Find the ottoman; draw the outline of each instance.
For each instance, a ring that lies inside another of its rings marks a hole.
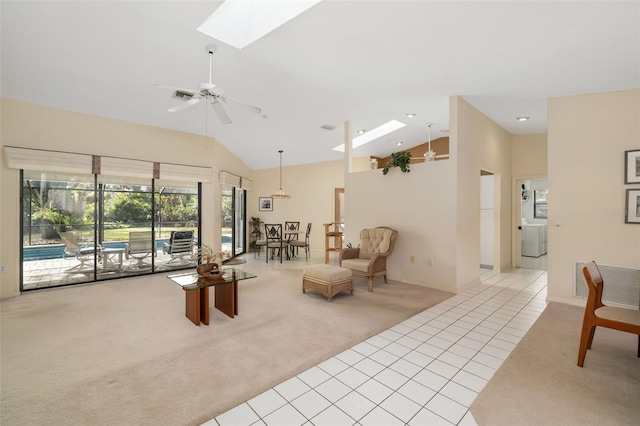
[[[304,294],[308,288],[316,290],[328,298],[328,302],[332,300],[333,296],[343,291],[349,291],[353,294],[352,270],[348,269],[326,264],[318,264],[307,267],[303,271],[303,277],[302,290]]]

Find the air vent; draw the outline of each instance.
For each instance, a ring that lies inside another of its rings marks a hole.
[[[195,95],[192,93],[179,90],[178,90],[171,96],[174,98],[180,100],[189,100]]]
[[[329,125],[330,124],[325,124],[320,127],[323,129],[328,130],[330,131],[335,129],[335,126]]]
[[[638,282],[638,269],[626,267],[598,264],[598,268],[603,278],[605,285],[602,300],[606,303],[618,304],[637,309],[639,303]],[[576,261],[574,273],[574,296],[587,298],[588,289],[584,281],[582,270],[583,262]]]

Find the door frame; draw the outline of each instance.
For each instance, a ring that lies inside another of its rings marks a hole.
[[[533,175],[529,176],[512,176],[512,222],[513,226],[512,231],[512,267],[520,268],[522,264],[522,238],[521,221],[522,217],[521,204],[521,186],[524,180],[548,179],[548,175]]]

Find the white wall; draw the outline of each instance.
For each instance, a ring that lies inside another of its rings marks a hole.
[[[633,90],[550,99],[548,105],[548,170],[549,192],[548,242],[549,246],[548,269],[548,300],[582,305],[584,300],[573,297],[574,261],[594,261],[604,264],[625,266],[640,269],[640,226],[624,223],[625,198],[626,190],[640,185],[624,185],[624,150],[640,149],[640,90]]]

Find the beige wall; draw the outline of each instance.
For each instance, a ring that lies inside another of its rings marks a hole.
[[[344,161],[334,161],[296,166],[283,167],[282,178],[283,189],[290,195],[291,199],[273,199],[273,212],[259,211],[257,202],[259,197],[270,197],[279,187],[279,168],[257,170],[253,172],[254,180],[254,189],[248,195],[251,200],[252,207],[246,214],[250,217],[258,217],[266,223],[283,223],[287,221],[300,221],[300,230],[306,230],[307,223],[312,222],[312,231],[310,237],[310,249],[315,253],[324,253],[324,231],[323,224],[333,222],[334,210],[334,188],[344,188]]]
[[[480,171],[485,170],[494,174],[495,191],[494,196],[494,269],[500,271],[511,267],[511,158],[512,152],[511,135],[461,98],[453,96],[451,106],[451,117],[455,117],[455,127],[451,126],[456,137],[450,136],[450,150],[456,154],[457,162],[457,262],[458,267],[457,286],[460,288],[479,279],[480,251]]]
[[[394,168],[384,177],[381,170],[345,174],[342,161],[283,168],[283,188],[293,196],[290,200],[274,200],[274,212],[258,212],[257,197],[271,195],[278,187],[278,169],[251,171],[219,143],[197,136],[11,101],[2,99],[1,144],[5,145],[124,157],[214,167],[214,182],[204,187],[203,210],[203,236],[204,242],[220,241],[220,227],[218,171],[222,169],[253,179],[255,188],[248,196],[248,215],[276,221],[293,220],[313,223],[312,250],[322,251],[324,244],[321,224],[333,220],[333,196],[335,187],[345,187],[346,241],[356,242],[360,228],[384,224],[395,227],[400,231],[396,252],[389,262],[390,278],[457,292],[478,279],[479,253],[479,207],[480,169],[491,171],[496,177],[496,252],[500,270],[510,266],[511,216],[511,186],[514,177],[541,176],[547,173],[545,156],[548,155],[549,200],[549,299],[579,305],[582,301],[573,297],[573,261],[594,259],[600,263],[640,268],[640,226],[623,224],[625,190],[634,186],[623,184],[624,150],[640,148],[640,90],[551,99],[549,103],[548,154],[545,135],[512,136],[460,98],[451,98],[450,147],[452,159],[431,164],[415,164],[408,175]],[[4,168],[4,160],[0,169],[0,263],[7,268],[0,276],[0,298],[18,295],[19,251],[19,180],[17,171]]]
[[[120,157],[160,162],[213,167],[213,183],[203,184],[203,206],[202,231],[203,241],[215,248],[220,246],[221,221],[220,204],[220,189],[218,181],[218,171],[223,169],[242,176],[253,178],[252,173],[242,162],[216,141],[211,138],[156,128],[3,99],[0,137],[2,146],[10,146]],[[0,298],[19,295],[19,249],[20,245],[19,222],[19,170],[6,169],[3,157],[0,173],[2,179],[0,183],[0,219],[0,263],[6,267],[6,272],[0,275]]]
[[[529,134],[527,135],[512,135],[512,163],[511,167],[513,178],[536,177],[547,176],[547,162],[548,158],[547,143],[547,134]]]
[[[456,292],[479,280],[480,252],[480,169],[490,170],[496,174],[496,215],[498,222],[495,241],[499,269],[510,266],[510,235],[511,135],[459,97],[452,97],[450,101],[450,160],[412,164],[410,174],[393,167],[386,176],[380,169],[350,174],[346,177],[346,241],[357,243],[360,229],[381,225],[391,226],[399,231],[394,253],[388,260],[389,278]],[[429,259],[433,259],[433,264],[429,266]],[[409,262],[412,255],[415,263]]]
[[[549,221],[548,300],[582,305],[584,300],[573,297],[574,262],[594,260],[598,263],[640,268],[640,225],[624,224],[625,190],[640,187],[640,185],[624,185],[624,150],[640,149],[640,90],[574,96],[551,99],[548,105],[548,145]]]

